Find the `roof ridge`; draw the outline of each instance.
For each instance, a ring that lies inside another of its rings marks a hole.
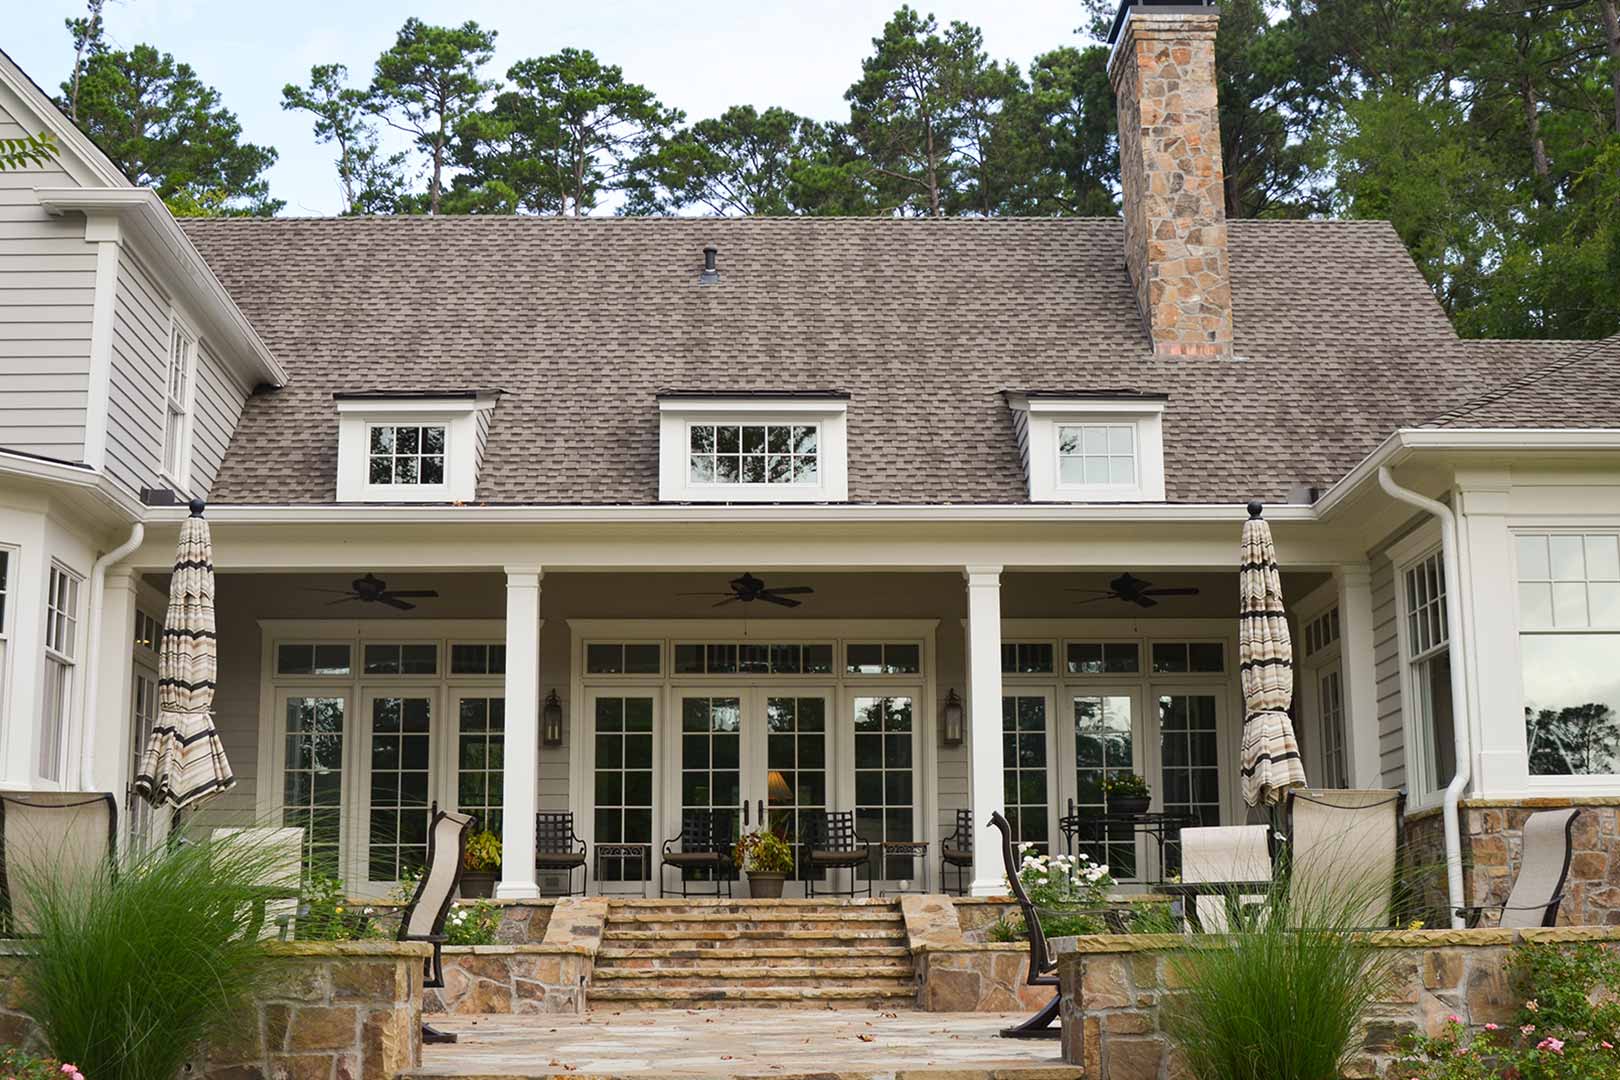
[[[1421,426],[1449,426],[1455,421],[1495,403],[1583,362],[1593,354],[1620,342],[1620,333],[1610,337],[1597,339],[1576,339],[1583,346],[1534,370],[1520,375],[1425,421]],[[1515,339],[1491,339],[1497,341],[1510,341]]]
[[[648,215],[574,216],[526,214],[382,214],[374,215],[319,215],[187,217],[179,219],[185,227],[331,223],[373,223],[530,222],[587,227],[612,223],[719,225],[751,223],[792,224],[832,223],[907,224],[935,227],[995,226],[999,224],[1122,224],[1120,216],[1087,215],[1069,216],[1018,215],[933,217],[866,215]],[[1385,219],[1320,218],[1286,219],[1265,219],[1245,218],[1227,222],[1245,231],[1251,228],[1324,227],[1389,227]]]

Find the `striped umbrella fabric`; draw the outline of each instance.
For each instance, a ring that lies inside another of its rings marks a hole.
[[[1289,787],[1304,787],[1307,783],[1294,730],[1287,712],[1293,697],[1293,651],[1284,609],[1274,542],[1268,523],[1262,519],[1260,503],[1250,503],[1250,519],[1244,524],[1240,573],[1240,666],[1245,705],[1245,716],[1241,752],[1241,787],[1248,805],[1278,804]]]
[[[215,587],[210,532],[200,501],[192,501],[190,517],[182,524],[169,595],[160,658],[158,696],[159,710],[135,780],[135,790],[154,805],[171,804],[178,810],[231,787],[236,782],[211,716],[217,665],[214,598]]]

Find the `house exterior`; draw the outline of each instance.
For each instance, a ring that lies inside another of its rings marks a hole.
[[[1452,896],[1482,899],[1511,875],[1524,809],[1553,802],[1585,805],[1567,919],[1620,922],[1620,867],[1612,864],[1620,770],[1620,342],[1461,341],[1386,222],[1223,220],[1211,7],[1147,5],[1123,9],[1110,66],[1120,101],[1124,210],[1120,220],[447,219],[173,220],[150,192],[131,186],[8,59],[0,57],[0,134],[55,131],[60,161],[0,178],[0,784],[117,792],[133,840],[162,825],[126,798],[136,753],[153,713],[164,589],[187,499],[206,498],[218,573],[219,727],[239,782],[206,806],[208,820],[302,825],[310,861],[361,894],[382,894],[423,854],[429,803],[456,804],[503,835],[502,897],[562,887],[534,866],[536,811],[570,811],[585,841],[663,843],[694,807],[789,827],[816,809],[852,810],[870,839],[931,842],[928,856],[889,855],[870,871],[887,887],[940,886],[939,845],[964,809],[978,828],[971,890],[1002,887],[988,811],[1006,809],[1024,839],[1055,843],[1060,816],[1101,810],[1103,776],[1142,773],[1158,807],[1212,824],[1240,822],[1236,556],[1247,501],[1260,500],[1276,535],[1299,664],[1295,710],[1308,776],[1319,786],[1402,788],[1413,833],[1458,856]],[[1154,845],[1116,835],[1104,851],[1119,878],[1142,881],[1169,870]],[[727,599],[745,571],[800,604]],[[629,859],[592,868],[592,890],[635,883]]]

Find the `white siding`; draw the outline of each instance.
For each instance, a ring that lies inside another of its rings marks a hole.
[[[156,279],[127,249],[120,252],[115,298],[106,467],[110,478],[133,491],[159,486],[168,355],[169,299]]]
[[[95,249],[83,240],[83,219],[54,219],[38,206],[31,189],[37,186],[71,186],[76,182],[58,165],[0,172],[0,446],[63,460],[83,460],[90,363],[90,344],[95,268]],[[17,138],[32,133],[14,119],[0,98],[0,137]]]
[[[1384,788],[1402,788],[1406,787],[1406,773],[1395,581],[1392,563],[1381,554],[1375,557],[1371,584],[1373,611],[1375,676],[1377,689],[1380,759]]]
[[[206,498],[243,409],[248,390],[240,385],[205,341],[198,355],[192,441],[192,494]]]

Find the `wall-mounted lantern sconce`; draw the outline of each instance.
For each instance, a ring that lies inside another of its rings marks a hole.
[[[557,747],[562,745],[563,737],[562,731],[563,717],[562,705],[555,690],[551,690],[546,698],[542,712],[542,736],[544,744],[549,747]]]
[[[952,747],[961,746],[964,739],[964,711],[961,699],[955,690],[951,688],[948,692],[942,711],[941,719],[944,745]]]

